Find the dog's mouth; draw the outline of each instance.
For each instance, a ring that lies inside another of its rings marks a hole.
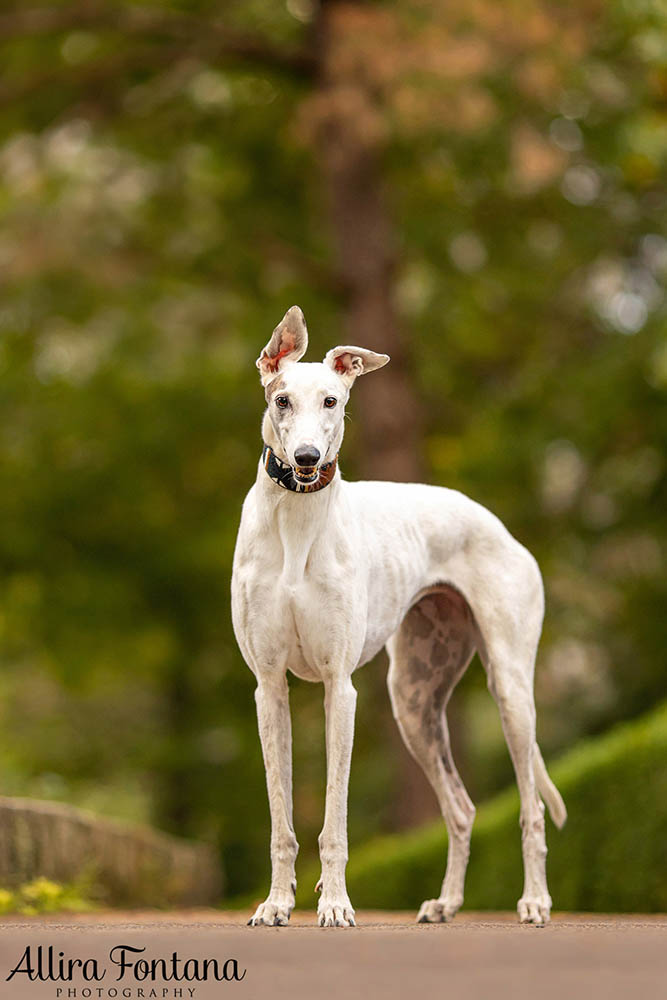
[[[311,484],[317,480],[319,476],[319,468],[315,466],[305,467],[307,466],[293,466],[293,475],[297,482],[304,485]]]

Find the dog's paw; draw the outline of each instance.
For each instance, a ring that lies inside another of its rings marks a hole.
[[[319,926],[324,927],[351,927],[356,926],[355,921],[355,912],[351,905],[349,899],[345,899],[337,900],[333,899],[321,898],[318,905],[317,913]]]
[[[417,918],[417,922],[422,923],[433,923],[448,922],[452,920],[460,907],[462,902],[443,898],[427,900],[421,905]]]
[[[288,924],[293,904],[289,901],[276,897],[269,896],[266,901],[259,905],[255,913],[248,922],[248,926],[257,926],[261,925],[272,926],[284,926]]]
[[[542,926],[549,922],[552,901],[548,895],[540,897],[532,897],[524,896],[518,901],[517,908],[519,919],[521,923],[531,924],[535,925]]]

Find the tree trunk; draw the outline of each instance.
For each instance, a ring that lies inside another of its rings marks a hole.
[[[382,114],[362,82],[345,74],[346,61],[337,58],[341,48],[350,42],[345,19],[354,5],[323,0],[316,29],[319,71],[317,84],[315,141],[320,160],[344,293],[344,343],[356,344],[391,355],[391,362],[381,374],[358,380],[353,395],[357,416],[357,461],[364,478],[397,481],[424,481],[424,463],[422,453],[422,415],[410,366],[409,341],[401,326],[394,302],[394,284],[397,268],[397,245],[382,191]],[[403,745],[395,725],[391,722],[391,739],[399,766],[394,798],[394,824],[397,829],[414,825],[438,814],[435,797],[420,767],[414,762]],[[383,680],[378,671],[378,696],[388,697],[379,690]]]

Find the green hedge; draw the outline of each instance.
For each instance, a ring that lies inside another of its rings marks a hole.
[[[548,821],[548,879],[555,910],[667,912],[667,702],[643,719],[619,726],[604,736],[584,741],[549,769],[565,800],[569,815],[566,826],[560,832]],[[355,907],[416,909],[423,899],[437,897],[446,861],[446,836],[442,822],[409,833],[384,837],[351,853],[348,869],[348,888]],[[518,819],[518,793],[511,788],[480,808],[476,819],[466,886],[466,909],[513,909],[523,888]],[[313,906],[312,887],[320,873],[314,869],[300,879],[297,905]]]

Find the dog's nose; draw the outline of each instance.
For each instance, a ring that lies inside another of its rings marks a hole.
[[[308,446],[302,446],[296,449],[294,454],[297,465],[304,467],[312,467],[316,466],[320,458],[320,453],[318,449],[310,445]]]

